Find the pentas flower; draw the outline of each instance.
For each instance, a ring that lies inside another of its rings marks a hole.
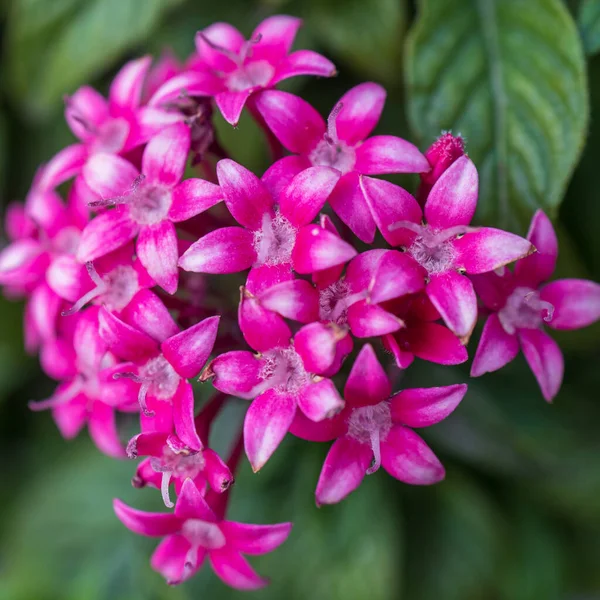
[[[465,142],[461,135],[454,136],[451,132],[444,132],[428,149],[424,154],[431,166],[431,170],[420,174],[421,183],[417,192],[416,198],[420,205],[424,206],[428,195],[433,186],[444,172],[457,160],[465,154]]]
[[[213,96],[216,104],[226,121],[236,127],[244,106],[251,95],[260,90],[272,87],[283,80],[300,75],[313,75],[327,77],[335,75],[335,66],[327,59],[321,55],[309,50],[290,51],[302,20],[292,17],[280,15],[269,17],[259,24],[248,40],[234,27],[225,23],[216,23],[197,33],[196,38],[197,56],[192,59],[189,66],[195,73],[170,82],[169,91],[177,93],[178,87],[186,89],[190,95]],[[159,89],[160,98],[163,102],[169,96]]]
[[[95,154],[86,164],[83,173],[88,186],[102,198],[95,206],[116,206],[115,210],[107,210],[93,219],[83,232],[77,255],[78,260],[83,263],[93,261],[119,248],[137,236],[136,249],[137,256],[152,278],[167,292],[172,294],[177,290],[178,280],[177,258],[178,254],[177,236],[174,223],[184,221],[206,210],[221,200],[219,187],[201,179],[189,179],[181,182],[190,148],[190,129],[182,123],[177,123],[164,130],[150,141],[144,150],[141,175],[130,162],[121,157],[104,153]]]
[[[251,590],[263,587],[269,582],[257,575],[242,554],[256,555],[265,554],[274,550],[286,540],[291,530],[291,523],[282,523],[274,525],[253,525],[224,520],[222,515],[212,509],[208,502],[214,499],[212,495],[203,496],[191,479],[185,479],[173,513],[149,513],[133,509],[119,500],[114,501],[115,513],[127,528],[143,536],[164,537],[151,558],[151,566],[163,576],[170,585],[178,584],[188,579],[199,570],[207,557],[216,575],[228,585],[241,590]]]
[[[429,162],[414,145],[398,137],[386,135],[368,137],[378,122],[383,109],[386,93],[383,87],[374,83],[364,83],[353,88],[343,95],[325,122],[318,112],[307,102],[296,96],[282,91],[272,90],[261,93],[256,100],[257,109],[271,130],[285,148],[298,155],[281,159],[270,168],[266,177],[273,180],[289,181],[294,175],[311,166],[327,166],[337,170],[341,177],[329,199],[329,204],[346,225],[364,242],[373,243],[376,230],[376,220],[372,213],[373,209],[359,184],[359,174],[420,173],[431,170]]]
[[[186,445],[195,450],[201,449],[202,445],[194,426],[194,405],[193,390],[187,379],[194,377],[200,372],[212,350],[217,332],[219,317],[210,317],[183,331],[179,329],[160,300],[150,292],[139,292],[137,303],[131,303],[122,314],[123,320],[102,307],[99,314],[100,334],[112,352],[120,358],[132,363],[130,371],[121,375],[129,377],[137,384],[139,404],[144,414],[149,417],[171,413],[177,437]]]
[[[211,232],[194,243],[180,258],[179,264],[184,270],[205,273],[224,274],[262,267],[281,267],[289,271],[293,268],[300,273],[308,273],[343,263],[356,254],[352,246],[314,225],[309,225],[317,215],[339,178],[339,172],[327,167],[313,167],[298,174],[277,196],[273,196],[264,183],[255,175],[232,160],[224,159],[217,164],[217,175],[227,208],[242,227],[224,227]]]
[[[501,273],[491,273],[474,278],[475,285],[483,304],[491,313],[484,327],[471,370],[471,376],[476,377],[488,372],[496,371],[514,359],[521,348],[546,400],[551,401],[559,391],[563,379],[564,363],[562,354],[557,344],[543,329],[543,324],[557,330],[570,330],[585,327],[600,319],[600,285],[594,282],[580,279],[565,279],[546,283],[554,272],[558,253],[558,243],[550,219],[539,209],[533,217],[527,238],[537,248],[537,252],[517,262],[513,272],[505,270]]]
[[[137,410],[137,393],[133,384],[127,380],[115,381],[114,375],[122,372],[124,368],[108,350],[107,346],[98,334],[98,308],[91,307],[76,317],[77,322],[72,340],[71,363],[71,371],[64,374],[64,380],[49,399],[39,402],[30,402],[30,408],[37,411],[51,408],[53,417],[62,435],[67,439],[75,437],[86,423],[92,440],[101,451],[110,456],[122,459],[126,454],[118,434],[115,418],[115,410],[130,412]],[[62,359],[56,355],[55,360]]]
[[[366,344],[361,350],[352,368],[344,389],[345,409],[327,422],[315,424],[299,416],[291,429],[295,436],[314,441],[335,440],[324,463],[316,490],[317,505],[337,503],[359,486],[365,475],[374,473],[382,466],[390,475],[403,482],[416,485],[429,485],[444,479],[444,468],[426,443],[411,429],[433,425],[444,419],[455,409],[467,391],[466,385],[404,390],[390,397],[391,385],[371,345]]]
[[[535,250],[530,241],[513,234],[498,229],[485,227],[473,228],[469,224],[475,212],[478,192],[478,175],[475,167],[468,157],[462,156],[441,175],[429,194],[423,212],[414,198],[403,189],[388,182],[366,177],[361,177],[361,185],[367,199],[376,208],[374,216],[384,237],[392,246],[399,246],[427,272],[426,294],[446,324],[465,344],[468,340],[477,320],[477,300],[473,286],[466,274],[479,274],[489,272],[528,255]]]

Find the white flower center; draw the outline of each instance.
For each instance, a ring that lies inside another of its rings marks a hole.
[[[544,321],[548,322],[552,320],[554,311],[553,305],[541,299],[538,291],[527,287],[517,287],[507,299],[505,305],[498,313],[498,317],[505,331],[510,334],[514,334],[517,329],[533,329],[538,328],[542,325]]]
[[[309,159],[314,166],[326,166],[334,168],[345,174],[353,170],[356,160],[356,154],[354,149],[348,146],[339,140],[335,140],[326,135],[324,139],[319,142],[309,155]]]
[[[260,229],[254,232],[254,246],[257,256],[257,266],[262,265],[279,265],[291,262],[291,256],[295,243],[297,234],[297,230],[287,219],[277,212],[274,218],[265,213],[263,216],[262,225]]]
[[[257,87],[266,87],[273,77],[275,70],[273,66],[266,60],[256,60],[240,66],[227,77],[226,84],[228,89],[234,92],[239,91],[243,91]]]
[[[226,538],[216,523],[209,522],[198,519],[189,519],[184,522],[181,533],[192,545],[195,548],[218,549],[226,545]]]
[[[140,370],[140,378],[147,387],[148,392],[160,400],[171,400],[175,393],[180,382],[180,378],[173,368],[162,355],[148,361]]]
[[[305,370],[303,362],[301,358],[293,348],[279,348],[266,352],[263,356],[264,363],[259,376],[264,380],[269,382],[269,387],[274,388],[282,392],[293,394],[297,393],[310,382],[310,374]]]
[[[140,184],[134,187],[133,191],[126,197],[126,201],[130,208],[132,219],[141,225],[149,225],[156,224],[164,220],[167,215],[172,203],[172,196],[170,190],[161,186],[149,185]]]

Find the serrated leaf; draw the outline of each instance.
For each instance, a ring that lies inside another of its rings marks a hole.
[[[412,127],[423,145],[428,145],[445,129],[466,136],[468,152],[478,167],[480,175],[479,220],[488,224],[525,231],[532,213],[541,206],[550,216],[555,216],[567,183],[583,146],[588,114],[585,66],[580,39],[572,18],[560,0],[450,0],[443,2],[423,0],[420,4],[419,16],[409,38],[406,56],[406,81],[409,93],[409,116]]]
[[[590,55],[596,54],[600,49],[600,0],[583,0],[580,7],[578,17],[578,23],[586,53]]]

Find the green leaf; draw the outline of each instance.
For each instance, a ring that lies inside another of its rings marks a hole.
[[[465,135],[468,151],[480,172],[480,194],[478,219],[490,224],[525,231],[532,213],[540,206],[553,218],[561,201],[567,183],[583,146],[588,118],[587,91],[584,59],[580,39],[572,18],[560,0],[449,0],[442,2],[423,0],[420,4],[419,16],[409,38],[406,56],[406,82],[409,93],[409,120],[421,143],[428,146],[444,129]]]
[[[600,0],[583,0],[578,15],[578,23],[583,41],[584,48],[587,54],[592,55],[597,53],[600,49]]]
[[[13,96],[13,101],[36,117],[41,117],[59,105],[64,94],[73,92],[78,86],[115,66],[115,62],[126,52],[134,49],[154,31],[166,12],[182,0],[61,0],[50,2],[43,0],[14,0],[8,22],[7,67],[9,88]]]

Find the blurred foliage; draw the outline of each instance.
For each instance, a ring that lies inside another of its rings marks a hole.
[[[300,15],[307,21],[297,44],[328,53],[340,68],[335,80],[296,80],[288,84],[327,114],[344,90],[368,78],[388,86],[388,102],[378,131],[409,137],[425,148],[444,127],[462,131],[482,175],[480,218],[493,225],[512,218],[512,229],[523,231],[534,208],[541,205],[554,214],[562,243],[557,275],[600,278],[600,207],[596,182],[600,148],[600,57],[589,59],[587,88],[581,44],[571,16],[559,0],[459,0],[419,2],[417,6],[397,0],[233,0],[225,4],[180,0],[13,0],[0,6],[0,190],[2,205],[25,194],[36,167],[71,139],[62,117],[62,97],[87,82],[105,91],[109,80],[126,58],[146,52],[157,56],[169,46],[182,61],[192,49],[194,32],[216,20],[230,21],[247,33],[264,17],[277,11]],[[252,596],[265,599],[432,600],[565,600],[600,597],[600,479],[599,328],[561,334],[566,354],[565,384],[553,407],[546,405],[522,357],[498,373],[471,382],[465,401],[447,421],[422,432],[448,467],[447,482],[433,488],[410,488],[378,472],[339,506],[315,508],[313,493],[327,446],[288,439],[263,471],[255,476],[244,462],[232,496],[232,518],[254,522],[294,521],[290,540],[274,554],[251,559],[256,568],[273,579],[271,587]],[[171,600],[239,598],[240,593],[227,589],[207,568],[180,588],[168,588],[147,564],[155,542],[132,535],[114,518],[110,501],[116,496],[141,508],[160,510],[160,496],[151,490],[136,491],[128,483],[135,466],[101,456],[84,435],[72,443],[62,440],[47,414],[30,414],[26,401],[46,397],[53,387],[22,349],[21,304],[1,299],[0,304],[0,507],[0,600]],[[259,173],[266,165],[266,148],[254,123],[246,116],[235,131],[217,122],[222,141],[234,157]],[[438,385],[468,380],[468,366],[447,370],[418,362],[403,377],[402,386]],[[588,54],[599,49],[599,1],[571,2]],[[217,445],[228,438],[245,405],[240,402],[217,424]],[[589,140],[562,203],[564,192],[587,132]],[[401,67],[405,30],[412,30]],[[586,131],[588,96],[590,100],[590,130]]]

